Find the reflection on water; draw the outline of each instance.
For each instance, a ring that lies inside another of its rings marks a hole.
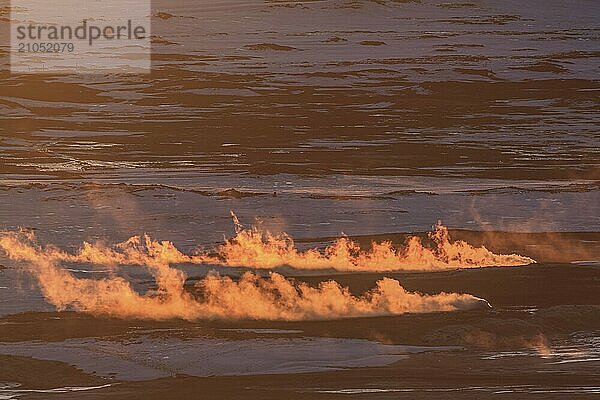
[[[15,383],[0,383],[0,399],[3,400],[17,399],[28,394],[56,394],[78,392],[82,392],[96,390],[110,387],[111,384],[97,386],[81,387],[63,387],[48,389],[18,389],[22,385]]]
[[[482,359],[487,359],[492,360],[507,357],[540,356],[549,360],[550,364],[558,364],[581,363],[588,362],[592,363],[600,361],[600,337],[595,336],[584,333],[578,333],[573,335],[562,343],[558,342],[551,347],[546,348],[541,354],[539,351],[516,351],[498,352],[491,354],[482,356]]]
[[[112,340],[69,340],[59,343],[22,342],[9,344],[0,344],[0,352],[4,354],[31,356],[37,358],[63,361],[100,376],[123,380],[145,380],[180,374],[199,376],[232,375],[247,375],[325,371],[354,367],[372,367],[388,365],[405,357],[410,354],[445,349],[445,348],[387,345],[362,340],[306,337],[286,339],[275,338],[238,341],[207,339],[157,339],[150,337],[136,337],[131,339],[119,338]]]
[[[148,232],[160,238],[179,230],[188,242],[199,243],[189,232],[212,243],[227,232],[219,218],[232,209],[280,225],[295,236],[326,236],[428,229],[439,218],[453,227],[530,231],[596,231],[599,224],[599,149],[597,140],[598,2],[527,1],[477,2],[330,0],[306,2],[229,0],[181,1],[153,1],[154,71],[148,76],[124,75],[72,76],[9,75],[5,67],[0,73],[0,173],[2,229],[28,226],[52,232],[52,242],[80,242],[81,236],[90,239]],[[8,29],[8,6],[1,8],[0,34]],[[44,181],[47,187],[19,187]],[[90,181],[107,186],[89,186]]]
[[[581,1],[574,6],[558,1],[458,3],[330,0],[311,2],[186,1],[174,3],[160,0],[153,3],[154,71],[150,76],[105,75],[92,77],[16,75],[0,72],[0,116],[0,173],[6,178],[21,176],[77,178],[109,174],[117,181],[135,177],[135,171],[161,171],[175,177],[183,171],[200,182],[206,174],[357,174],[368,175],[480,177],[506,179],[598,179],[597,113],[598,3]]]
[[[330,390],[318,390],[314,393],[339,394],[359,394],[382,393],[419,393],[423,394],[430,393],[470,393],[475,395],[484,393],[499,394],[519,393],[524,394],[600,394],[600,387],[594,386],[582,386],[565,388],[561,387],[540,386],[530,385],[511,385],[509,386],[473,386],[459,387],[437,388],[408,388],[396,389],[374,388],[365,388]]]

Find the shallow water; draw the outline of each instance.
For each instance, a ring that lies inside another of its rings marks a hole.
[[[302,373],[335,370],[348,368],[385,366],[408,356],[407,354],[447,349],[429,347],[384,345],[363,340],[304,337],[289,339],[275,338],[228,341],[220,339],[199,338],[180,340],[173,338],[159,339],[141,336],[133,338],[112,338],[76,340],[69,340],[59,343],[22,342],[0,345],[0,353],[5,354],[28,356],[37,358],[63,361],[96,375],[112,379],[132,381],[141,381],[182,374],[201,377],[206,376]]]

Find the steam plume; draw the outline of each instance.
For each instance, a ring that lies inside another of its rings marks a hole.
[[[84,246],[79,253],[72,255],[50,246],[41,247],[34,243],[34,236],[22,233],[0,234],[0,249],[12,260],[25,263],[36,278],[45,298],[59,310],[72,309],[80,312],[124,318],[159,319],[179,318],[189,320],[218,318],[239,319],[298,320],[401,314],[407,312],[435,312],[489,306],[486,301],[467,294],[445,293],[430,295],[407,292],[396,280],[385,278],[377,282],[375,288],[359,297],[351,295],[349,290],[332,281],[323,282],[314,287],[288,279],[274,272],[267,278],[262,278],[251,273],[245,273],[238,281],[213,273],[196,283],[191,290],[185,287],[186,275],[168,264],[174,261],[180,262],[188,259],[167,242],[159,243],[137,238],[120,245],[119,251]],[[143,294],[136,292],[127,280],[116,276],[100,279],[79,278],[59,265],[60,261],[83,261],[115,265],[134,260],[152,273],[156,282],[156,290]]]
[[[263,232],[255,227],[244,229],[232,211],[232,215],[236,229],[236,236],[218,247],[216,257],[203,254],[194,257],[194,261],[231,266],[242,266],[254,268],[273,268],[281,266],[289,266],[299,269],[324,269],[331,268],[342,271],[364,271],[377,272],[399,270],[422,270],[426,271],[461,268],[471,268],[491,266],[516,266],[534,263],[533,259],[515,254],[495,254],[484,247],[474,247],[463,241],[450,242],[448,229],[440,224],[428,236],[434,247],[427,247],[417,236],[409,237],[403,250],[396,248],[388,241],[379,243],[373,242],[369,250],[364,251],[353,241],[343,236],[322,251],[315,249],[300,252],[296,247],[292,238],[288,234],[274,235],[269,232]]]
[[[340,271],[365,272],[381,272],[399,270],[415,270],[428,271],[463,268],[472,268],[494,266],[516,266],[534,263],[533,259],[515,254],[495,254],[484,247],[475,247],[464,241],[450,241],[448,229],[440,224],[428,236],[432,245],[426,246],[419,237],[413,236],[408,239],[404,248],[395,248],[391,242],[372,243],[371,248],[365,251],[347,237],[341,237],[323,250],[316,249],[298,250],[292,238],[286,234],[275,235],[268,232],[262,232],[256,226],[245,230],[233,212],[232,214],[236,230],[236,236],[227,240],[213,252],[199,252],[193,255],[184,254],[168,241],[157,242],[146,236],[135,236],[113,247],[97,244],[84,243],[78,254],[69,254],[48,246],[44,251],[56,260],[74,262],[84,262],[109,266],[122,265],[148,265],[154,263],[180,263],[203,264],[260,269],[270,269],[283,266],[288,266],[298,269],[315,270],[332,268]]]

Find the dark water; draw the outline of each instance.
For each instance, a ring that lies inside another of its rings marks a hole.
[[[241,211],[244,217],[286,218],[295,234],[317,237],[322,227],[311,220],[334,224],[324,227],[326,235],[372,233],[428,228],[439,218],[454,226],[473,229],[595,231],[600,227],[598,201],[599,158],[598,133],[598,4],[593,1],[546,1],[520,2],[362,1],[266,2],[233,1],[171,2],[153,2],[153,72],[147,76],[127,75],[69,76],[0,74],[0,177],[3,188],[3,222],[8,227],[19,225],[60,230],[45,209],[69,207],[69,213],[53,210],[55,217],[68,219],[90,205],[102,226],[107,211],[127,221],[128,230],[149,230],[163,234],[167,219],[143,206],[147,197],[161,199],[170,216],[181,212],[185,230],[198,236],[225,229],[212,209],[226,221],[228,207]],[[215,194],[227,189],[283,195],[275,200],[254,197],[213,202],[178,190]],[[65,225],[92,237],[104,234],[80,215]],[[33,202],[27,205],[15,185],[38,184],[24,195]],[[134,186],[85,186],[80,183],[145,185],[142,190]],[[190,225],[190,214],[196,215],[208,229]],[[8,210],[25,204],[32,212]],[[294,219],[313,224],[309,232]],[[137,221],[158,218],[159,224]],[[190,205],[189,197],[197,198],[197,206]],[[366,219],[355,214],[369,211]]]
[[[393,232],[424,232],[440,219],[451,228],[464,228],[468,239],[498,250],[544,258],[539,270],[483,271],[474,275],[423,277],[423,284],[410,285],[422,278],[398,277],[411,289],[430,292],[461,290],[498,300],[492,315],[470,314],[466,321],[438,314],[423,328],[418,319],[363,322],[355,328],[329,321],[324,327],[294,326],[300,337],[368,339],[367,346],[400,345],[459,345],[467,350],[445,354],[443,366],[427,359],[420,365],[345,374],[283,379],[279,382],[214,382],[239,388],[238,395],[251,386],[256,398],[310,398],[337,396],[396,398],[404,396],[475,398],[483,393],[526,397],[543,395],[591,397],[598,393],[597,324],[598,254],[600,235],[600,59],[600,5],[599,1],[391,1],[161,1],[153,1],[153,69],[150,75],[11,75],[8,71],[8,46],[0,46],[0,230],[31,228],[42,241],[72,249],[85,240],[103,239],[114,243],[145,231],[158,239],[170,240],[183,250],[214,245],[234,232],[228,210],[235,210],[243,223],[287,233],[312,245],[343,233],[394,239]],[[119,353],[103,357],[126,369],[145,357],[126,358],[128,341],[136,341],[144,355],[155,345],[166,355],[177,341],[192,337],[201,342],[216,335],[169,333],[158,342],[146,339],[134,328],[141,323],[152,331],[158,323],[95,321],[101,333],[86,330],[87,318],[51,313],[31,277],[4,258],[0,260],[0,314],[35,312],[0,320],[1,340],[15,342],[12,353],[1,343],[0,352],[61,360],[93,370],[88,364],[64,356],[74,346],[82,351],[80,361],[109,347],[93,338],[106,334]],[[68,370],[57,374],[72,380],[18,381],[23,371],[46,371],[49,367],[2,359],[0,398],[48,396],[19,390],[58,388],[53,397],[81,396],[62,389],[67,386],[95,387],[104,383]],[[167,398],[177,398],[173,388],[199,389],[225,397],[210,381],[176,380],[111,390],[113,398],[132,398],[157,390]],[[422,379],[420,373],[446,370],[449,365],[477,365],[481,376]],[[2,326],[50,327],[54,317],[61,321],[57,337],[19,335]],[[396,335],[396,325],[432,334],[431,326],[448,327],[427,343]],[[188,356],[144,366],[166,377],[181,370],[159,367],[184,364]],[[540,333],[548,337],[551,355],[516,340],[514,335],[529,340]],[[357,275],[335,278],[352,287],[369,288],[377,278]],[[463,330],[494,335],[488,347],[464,339]],[[0,37],[7,37],[9,25],[8,1],[0,1]],[[250,329],[287,329],[288,325],[254,322]],[[503,231],[501,244],[482,232]],[[560,243],[542,235],[563,232]],[[548,319],[531,321],[528,316],[541,312]],[[564,309],[560,306],[592,307],[587,311]],[[536,233],[543,236],[513,236],[513,232]],[[551,325],[552,318],[571,323]],[[504,378],[493,372],[502,366]],[[60,344],[45,347],[46,339]],[[148,286],[147,277],[135,283]]]
[[[432,1],[379,1],[252,2],[239,1],[155,2],[153,71],[150,76],[97,76],[93,77],[2,75],[0,103],[2,119],[0,171],[4,178],[133,180],[148,175],[173,179],[180,175],[191,176],[200,185],[204,176],[221,172],[229,175],[260,174],[419,176],[545,181],[598,179],[598,18],[600,6],[594,1],[505,1],[450,2]]]

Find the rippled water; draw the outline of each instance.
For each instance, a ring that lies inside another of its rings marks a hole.
[[[106,75],[96,77],[0,75],[1,91],[0,173],[5,177],[110,178],[117,181],[149,174],[170,177],[185,173],[200,182],[206,174],[299,174],[475,177],[514,180],[598,179],[598,15],[600,7],[595,1],[581,1],[575,6],[563,1],[479,1],[474,3],[430,1],[373,1],[257,2],[254,1],[153,2],[153,73],[149,76]]]
[[[599,225],[598,190],[600,151],[598,144],[598,3],[580,0],[576,6],[564,1],[443,2],[439,1],[317,1],[301,3],[282,1],[169,1],[153,2],[153,71],[149,76],[108,74],[94,76],[12,75],[0,70],[0,183],[4,189],[4,204],[21,204],[15,185],[44,183],[49,190],[74,190],[71,198],[89,202],[98,211],[119,197],[129,204],[118,211],[128,221],[142,218],[134,212],[137,194],[176,198],[179,190],[213,194],[232,188],[253,193],[283,195],[274,205],[280,215],[292,197],[304,209],[342,199],[352,210],[392,208],[381,215],[391,226],[370,222],[376,232],[426,228],[440,218],[465,228],[491,227],[510,230],[597,230]],[[416,193],[437,205],[427,208],[427,222],[411,211],[398,220],[394,214],[407,206],[393,201]],[[271,202],[259,197],[228,205],[239,210],[252,203],[248,215],[254,217]],[[424,195],[457,193],[475,194],[455,205],[453,198],[430,199]],[[342,221],[332,234],[350,230],[343,221],[363,224],[358,217],[335,217],[331,222]],[[518,222],[499,221],[483,208],[498,203],[497,213]],[[83,182],[145,186],[104,186],[97,188],[71,186]],[[8,6],[3,6],[0,27],[6,34],[9,19]],[[552,192],[542,200],[529,189]],[[11,228],[13,212],[1,216]],[[26,218],[19,225],[37,226]],[[231,191],[226,198],[245,196]],[[174,188],[176,193],[165,193],[164,187]],[[90,225],[82,216],[77,223]]]

